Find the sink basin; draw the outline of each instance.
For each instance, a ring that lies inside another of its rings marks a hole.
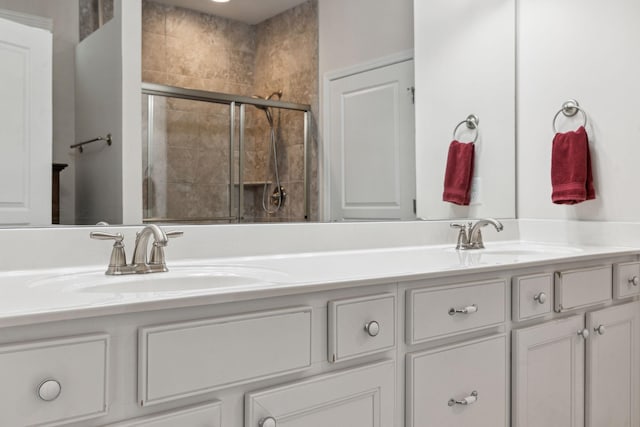
[[[574,247],[550,245],[534,243],[497,243],[485,242],[486,247],[483,249],[461,250],[459,251],[454,248],[450,248],[445,251],[450,252],[458,252],[462,254],[475,254],[484,256],[523,257],[556,256],[563,256],[582,253],[583,249]]]
[[[485,249],[479,250],[480,253],[498,255],[520,255],[524,256],[529,255],[541,255],[545,254],[550,255],[568,255],[581,253],[584,250],[578,248],[563,246],[547,245],[528,243],[520,243],[518,244],[497,244],[494,246],[489,245]]]
[[[106,276],[103,271],[62,275],[33,283],[31,287],[58,284],[64,292],[128,294],[154,293],[179,293],[205,291],[209,289],[234,288],[250,285],[281,282],[287,278],[287,274],[273,269],[258,267],[234,266],[182,266],[170,268],[170,272],[113,276]]]

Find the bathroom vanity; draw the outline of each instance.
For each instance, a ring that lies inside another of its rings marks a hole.
[[[505,241],[477,251],[455,251],[452,246],[423,246],[170,262],[168,273],[111,277],[92,267],[2,273],[3,296],[0,302],[0,426],[109,426],[306,427],[330,425],[347,427],[538,426],[638,426],[640,422],[640,250],[602,247],[573,247]]]

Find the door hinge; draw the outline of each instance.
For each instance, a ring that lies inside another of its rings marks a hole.
[[[413,104],[415,104],[415,88],[416,87],[412,86],[408,88],[407,87],[407,91],[411,93],[412,103]]]
[[[413,199],[413,213],[416,214],[417,214],[417,203],[416,199]]]

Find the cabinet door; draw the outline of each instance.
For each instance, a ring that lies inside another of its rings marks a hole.
[[[390,427],[394,425],[395,391],[395,364],[392,360],[319,376],[293,383],[247,394],[245,398],[245,427],[275,426],[282,427]]]
[[[406,427],[454,427],[477,426],[505,427],[507,423],[507,386],[506,382],[507,364],[507,340],[505,334],[452,346],[407,354]]]
[[[592,335],[587,341],[587,368],[586,419],[588,427],[614,426],[619,427],[640,427],[640,378],[639,374],[640,356],[640,301],[619,306],[609,308],[587,314],[587,326]]]
[[[512,363],[513,375],[512,399],[513,427],[547,427],[551,426],[580,427],[584,425],[584,372],[585,340],[577,332],[584,330],[584,316],[572,316],[567,318],[513,331],[513,359]],[[612,424],[601,424],[603,426]]]

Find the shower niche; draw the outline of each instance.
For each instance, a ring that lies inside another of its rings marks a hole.
[[[298,222],[308,220],[309,214],[307,163],[308,159],[310,106],[280,101],[281,90],[267,95],[250,97],[143,83],[143,209],[145,222],[235,223],[242,222]]]

